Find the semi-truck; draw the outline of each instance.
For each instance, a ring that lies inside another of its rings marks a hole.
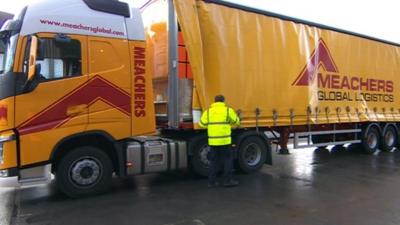
[[[177,170],[191,167],[196,174],[207,175],[209,160],[206,132],[198,126],[201,114],[213,101],[214,95],[223,94],[229,106],[236,109],[241,119],[241,126],[233,131],[233,148],[237,168],[247,173],[257,171],[265,164],[272,164],[271,141],[279,143],[281,153],[287,153],[288,138],[293,136],[294,148],[352,145],[370,154],[378,150],[390,151],[398,145],[400,112],[398,91],[400,68],[400,44],[228,2],[213,0],[151,0],[138,10],[123,2],[103,0],[45,0],[27,6],[20,13],[3,25],[0,32],[4,53],[0,79],[0,168],[2,176],[17,176],[21,184],[29,184],[49,180],[53,173],[59,189],[70,197],[77,197],[103,192],[109,187],[113,176],[124,176]]]

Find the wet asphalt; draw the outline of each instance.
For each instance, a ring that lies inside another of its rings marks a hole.
[[[68,199],[56,190],[54,183],[40,186],[20,188],[3,193],[4,188],[0,188],[2,218],[6,213],[11,219],[9,224],[73,225],[77,224],[148,225],[252,225],[265,224],[304,225],[308,224],[335,225],[355,225],[400,224],[400,151],[370,155],[347,151],[330,152],[307,150],[292,150],[289,156],[274,154],[274,166],[264,166],[260,172],[248,175],[237,174],[236,178],[240,181],[240,186],[233,188],[207,188],[207,181],[196,177],[186,171],[174,173],[146,175],[123,179],[116,178],[113,183],[113,188],[109,193],[84,199]],[[7,194],[8,200],[7,207],[4,199]]]
[[[7,179],[0,180],[0,225],[7,225],[11,223],[12,215],[14,207],[16,192],[15,194],[15,189],[13,186],[17,183],[16,179],[11,178],[7,178]]]

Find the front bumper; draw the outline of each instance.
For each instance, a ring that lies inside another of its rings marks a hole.
[[[2,171],[0,175],[4,174],[9,172],[5,172],[2,170],[7,170],[11,168],[17,168],[18,166],[18,161],[17,142],[15,133],[12,131],[2,131],[4,132],[0,132],[0,171]]]
[[[18,169],[16,168],[10,168],[12,169],[0,170],[0,178],[11,177],[19,176],[18,175]]]

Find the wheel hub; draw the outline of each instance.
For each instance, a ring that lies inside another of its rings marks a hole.
[[[258,145],[256,144],[250,144],[245,148],[245,152],[244,154],[245,160],[249,166],[254,166],[258,165],[261,159],[262,151]]]
[[[385,141],[386,145],[390,147],[394,145],[395,139],[395,137],[393,133],[389,131],[387,133],[386,131],[385,137]]]
[[[92,176],[94,172],[92,168],[86,167],[84,168],[83,168],[80,174],[83,178],[87,179],[91,177]]]
[[[369,146],[371,149],[375,148],[378,142],[378,138],[374,133],[370,133],[368,136],[367,142]]]
[[[92,158],[82,158],[84,159],[79,159],[74,162],[70,168],[70,178],[73,182],[75,184],[79,186],[91,186],[96,184],[101,176],[101,165],[96,159]]]
[[[200,149],[200,160],[203,165],[207,167],[209,167],[210,162],[209,159],[210,148],[206,145],[204,146]]]

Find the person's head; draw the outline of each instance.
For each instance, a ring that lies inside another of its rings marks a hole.
[[[215,96],[215,102],[225,102],[225,97],[222,95],[219,95]]]

